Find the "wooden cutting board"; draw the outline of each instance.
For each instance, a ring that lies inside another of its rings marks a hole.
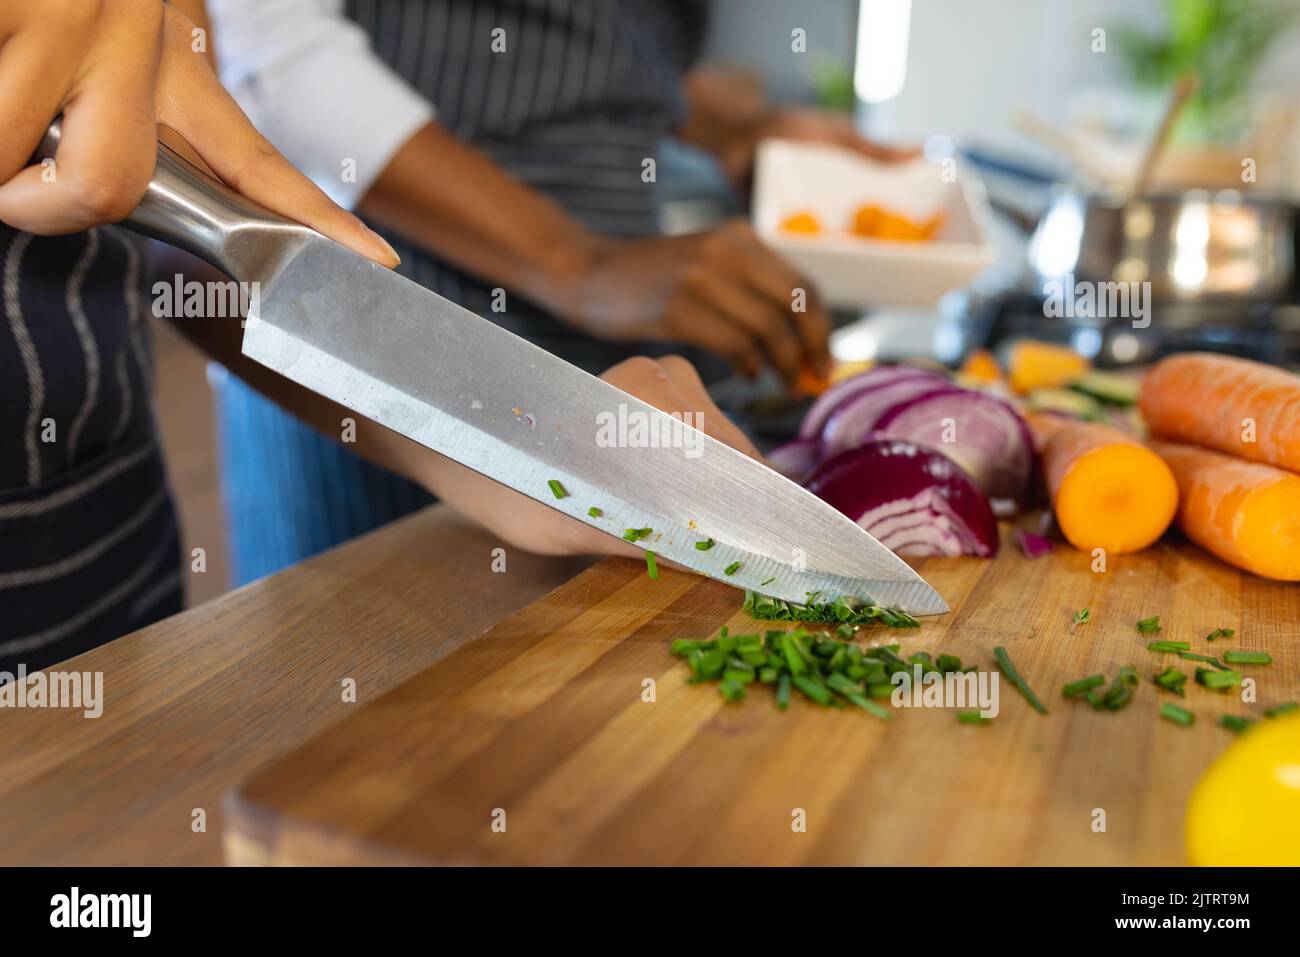
[[[861,711],[820,709],[796,696],[788,713],[776,711],[769,688],[754,688],[745,702],[727,706],[712,685],[688,685],[688,666],[667,651],[673,638],[711,638],[723,624],[737,633],[764,629],[739,611],[741,593],[717,582],[666,570],[653,582],[637,561],[607,560],[584,573],[252,777],[229,801],[225,848],[230,863],[683,864],[1029,864],[1170,865],[1184,862],[1182,822],[1185,803],[1198,777],[1234,737],[1214,724],[1223,712],[1258,717],[1264,706],[1300,697],[1300,659],[1294,646],[1300,589],[1242,575],[1184,543],[1164,544],[1093,573],[1089,557],[1059,545],[1052,556],[1030,561],[1005,542],[999,558],[926,560],[916,564],[954,609],[911,630],[863,629],[870,643],[901,642],[904,651],[948,652],[992,670],[994,646],[1003,645],[1051,712],[1040,716],[1004,680],[1000,715],[988,726],[960,725],[952,710],[900,709],[886,722]],[[1190,685],[1183,700],[1158,689],[1148,679],[1171,663],[1193,675],[1194,663],[1147,651],[1135,620],[1158,613],[1167,639],[1189,640],[1194,651],[1269,650],[1276,663],[1244,670],[1258,682],[1258,703]],[[1126,711],[1100,713],[1059,693],[1064,682],[1133,663],[1144,680]],[[1157,717],[1163,699],[1191,708],[1197,721],[1187,729]],[[1236,628],[1236,638],[1207,645],[1203,636],[1217,627]],[[1090,607],[1092,622],[1071,630],[1072,613]],[[642,700],[647,679],[654,679],[654,701]]]

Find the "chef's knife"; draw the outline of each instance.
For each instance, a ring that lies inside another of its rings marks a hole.
[[[918,574],[851,520],[769,468],[524,340],[300,224],[292,223],[241,197],[160,143],[155,175],[142,201],[123,226],[187,250],[256,292],[243,337],[242,353],[288,378],[513,489],[618,538],[629,529],[652,529],[636,545],[713,578],[790,601],[846,596],[923,615],[948,611],[945,602]],[[60,137],[56,120],[36,156],[53,157]],[[716,544],[705,551],[695,546],[711,538]]]

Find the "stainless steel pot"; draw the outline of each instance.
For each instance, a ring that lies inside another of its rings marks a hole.
[[[1296,252],[1299,207],[1291,203],[1232,190],[1195,190],[1126,200],[1064,188],[1057,189],[1034,229],[1028,248],[1029,277],[1039,293],[1049,283],[1149,283],[1150,301],[1157,306],[1206,302],[1219,304],[1297,301]]]

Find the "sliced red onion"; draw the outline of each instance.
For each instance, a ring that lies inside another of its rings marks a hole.
[[[800,427],[799,439],[813,439],[819,437],[832,413],[842,404],[864,390],[900,379],[913,378],[925,378],[947,381],[945,377],[933,372],[909,366],[879,366],[865,373],[848,378],[833,385],[816,400],[806,414]]]
[[[772,450],[766,457],[767,464],[777,472],[794,481],[802,484],[813,472],[821,458],[820,443],[815,440],[795,439]]]
[[[1050,554],[1053,550],[1053,543],[1045,537],[1022,529],[1017,529],[1017,537],[1022,550],[1027,558],[1036,559]]]
[[[1035,462],[1035,454],[1031,434],[1021,415],[1005,400],[985,392],[945,388],[917,395],[898,403],[878,417],[875,428],[882,435],[914,442],[939,450],[959,464],[991,498],[1023,500],[1030,492]]]
[[[893,379],[862,390],[835,408],[824,426],[821,436],[825,454],[831,455],[859,445],[878,429],[878,424],[884,416],[899,405],[909,402],[918,396],[940,391],[963,392],[944,377],[926,373],[922,376],[911,376]]]
[[[847,515],[898,554],[951,556],[958,555],[992,556],[998,548],[997,524],[986,497],[962,469],[937,451],[895,439],[875,439],[823,461],[806,484],[808,488],[832,506]]]

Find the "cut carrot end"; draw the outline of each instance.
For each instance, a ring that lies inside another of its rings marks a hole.
[[[1075,548],[1086,551],[1101,547],[1111,554],[1129,553],[1148,547],[1164,533],[1176,514],[1178,502],[1178,487],[1168,466],[1152,451],[1134,443],[1101,444],[1076,458],[1061,479],[1055,493],[1054,510],[1062,532]]]

